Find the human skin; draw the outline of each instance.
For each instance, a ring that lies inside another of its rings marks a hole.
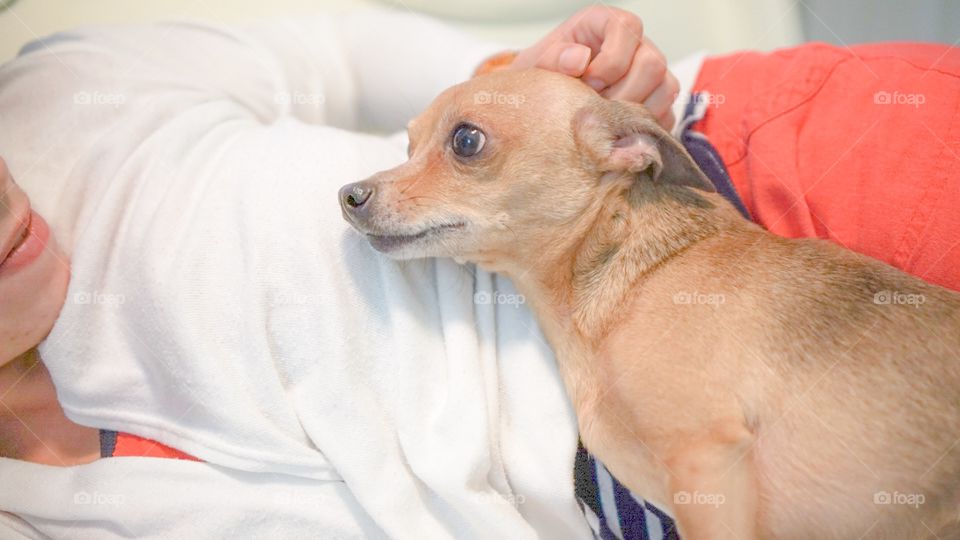
[[[4,365],[31,349],[50,331],[63,303],[69,275],[69,266],[42,218],[32,211],[28,197],[13,180],[5,163],[0,158],[0,245],[0,348],[0,365]]]
[[[666,58],[656,45],[645,35],[642,21],[638,16],[628,11],[603,5],[596,5],[577,12],[535,44],[519,53],[510,67],[517,69],[536,67],[580,78],[605,98],[642,103],[664,129],[671,129],[675,120],[671,109],[680,89],[678,81],[668,69]]]
[[[14,181],[4,161],[0,159],[0,283],[0,456],[17,458],[40,463],[67,465],[95,459],[97,454],[97,431],[76,425],[67,419],[59,405],[49,374],[39,359],[35,346],[50,332],[63,304],[69,278],[69,264],[42,217],[32,210],[28,197]]]

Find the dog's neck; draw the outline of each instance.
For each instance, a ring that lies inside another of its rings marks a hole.
[[[621,183],[612,187],[587,210],[569,233],[549,253],[538,252],[535,259],[517,265],[518,271],[507,272],[528,300],[549,340],[559,356],[563,356],[564,349],[578,349],[583,354],[592,349],[619,323],[626,311],[624,303],[634,297],[629,292],[671,259],[698,242],[716,234],[729,222],[731,208],[717,208],[722,202],[717,196],[702,194],[689,188],[657,184],[648,180],[638,180],[627,186]]]

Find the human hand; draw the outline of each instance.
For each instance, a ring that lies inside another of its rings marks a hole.
[[[626,10],[599,5],[586,8],[572,16],[534,45],[519,52],[509,67],[515,69],[536,67],[555,71],[580,78],[604,97],[643,104],[667,130],[673,127],[674,119],[671,107],[679,91],[679,83],[673,74],[669,72],[664,55],[651,40],[643,35],[643,24],[638,16]]]

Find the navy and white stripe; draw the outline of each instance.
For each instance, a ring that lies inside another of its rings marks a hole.
[[[575,471],[576,491],[585,515],[595,537],[601,540],[679,540],[674,523],[666,513],[631,492],[616,480],[602,464],[580,446],[578,450]]]

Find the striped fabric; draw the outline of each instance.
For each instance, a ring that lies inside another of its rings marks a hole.
[[[603,540],[679,540],[674,523],[664,512],[631,492],[611,475],[604,466],[585,450],[582,445],[578,449],[574,472],[576,492],[585,516],[596,538]]]
[[[596,538],[603,540],[678,540],[679,536],[673,520],[664,512],[630,491],[613,477],[606,468],[580,445],[575,463],[574,476],[577,497]],[[717,151],[703,135],[692,130],[692,126],[703,117],[710,99],[708,95],[693,95],[676,132],[679,139],[703,171],[711,180],[719,193],[725,197],[749,220],[749,214],[736,192],[725,166]]]

